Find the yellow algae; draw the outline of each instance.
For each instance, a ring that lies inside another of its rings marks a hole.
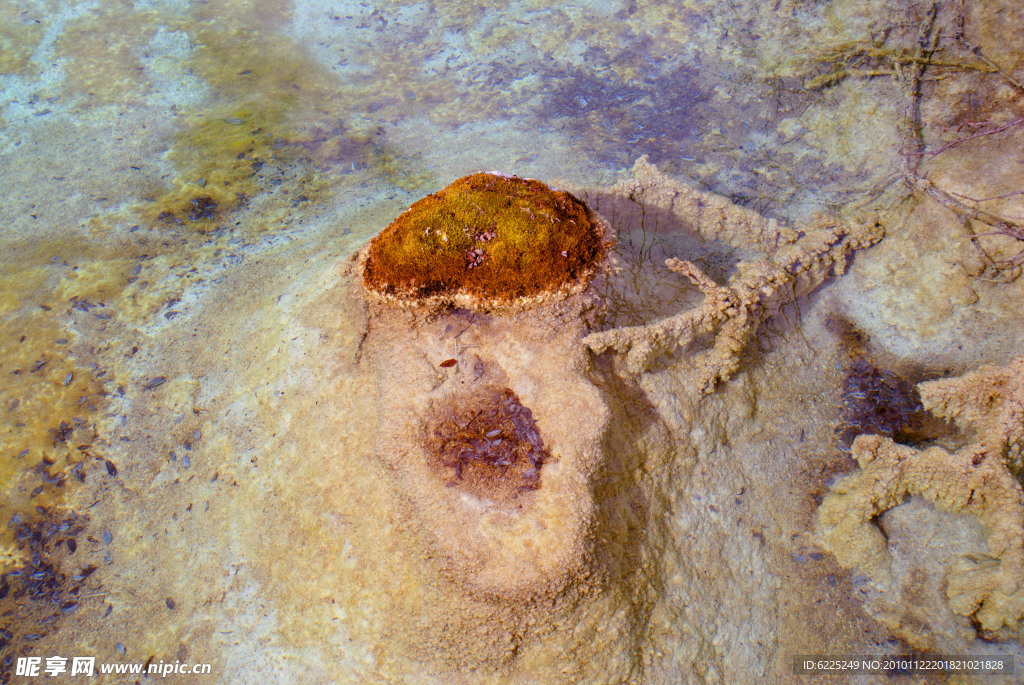
[[[71,490],[97,469],[105,471],[103,436],[109,392],[117,387],[113,374],[90,359],[94,347],[85,348],[83,341],[93,332],[105,329],[110,309],[97,303],[106,298],[116,298],[123,285],[123,269],[111,268],[104,262],[90,260],[107,249],[101,242],[68,237],[57,241],[25,241],[10,245],[4,270],[7,275],[0,279],[0,322],[3,332],[0,340],[0,490],[3,495],[0,520],[8,521],[15,512],[33,511],[35,506],[64,506]],[[27,564],[25,545],[16,550],[13,527],[0,528],[0,568]]]
[[[143,219],[185,224],[202,233],[218,226],[227,212],[244,206],[256,195],[269,188],[279,189],[285,203],[309,201],[324,185],[313,166],[301,163],[322,140],[310,142],[309,121],[343,120],[348,104],[336,97],[340,87],[335,76],[310,59],[293,41],[260,29],[260,23],[280,19],[284,6],[279,3],[252,3],[242,7],[245,20],[235,25],[215,13],[190,17],[135,12],[131,7],[114,5],[73,21],[58,43],[58,52],[77,67],[66,76],[71,90],[114,102],[138,99],[169,78],[193,78],[197,83],[188,85],[192,99],[198,93],[202,100],[183,111],[184,127],[173,139],[166,155],[178,172],[168,185],[150,191],[155,200],[142,209]],[[150,45],[158,31],[183,38],[174,43],[182,51],[179,73],[165,74],[167,60],[150,60],[157,48]],[[360,142],[343,146],[362,162],[365,137]],[[267,220],[249,229],[268,229],[273,223]],[[351,164],[351,160],[326,159],[330,163]]]
[[[130,103],[148,94],[151,87],[141,58],[160,25],[159,16],[154,12],[137,12],[132,2],[116,1],[99,5],[95,10],[71,22],[59,38],[56,46],[57,54],[65,60],[69,67],[65,73],[65,83],[75,94],[86,94],[104,103]]]
[[[292,43],[251,30],[206,29],[196,33],[197,46],[189,62],[193,73],[212,87],[216,101],[186,114],[186,127],[176,136],[166,156],[179,171],[171,188],[160,191],[156,201],[145,208],[146,217],[176,224],[183,223],[199,231],[206,231],[223,222],[225,212],[245,206],[252,197],[269,188],[277,188],[289,203],[310,201],[325,185],[313,167],[300,161],[309,154],[311,136],[303,131],[310,119],[333,118],[341,113],[309,110],[331,104],[336,85],[326,71],[312,62]],[[273,228],[273,221],[265,220],[247,227],[251,233]]]
[[[404,190],[412,192],[421,191],[437,183],[434,175],[424,168],[422,163],[415,157],[404,154],[391,146],[379,146],[373,148],[369,155],[369,160],[372,167],[384,176],[387,181]]]
[[[8,503],[26,504],[28,500],[27,493],[41,484],[26,477],[19,481],[19,476],[44,458],[54,463],[51,472],[64,471],[85,457],[78,447],[91,444],[96,436],[95,423],[106,405],[106,384],[113,380],[109,374],[98,377],[99,370],[87,366],[77,359],[71,350],[78,336],[58,325],[56,311],[40,311],[7,318],[4,322],[5,333],[0,342],[0,371],[5,381],[0,388],[0,486],[9,496]],[[62,500],[64,489],[46,484],[40,494],[48,499]],[[16,497],[13,489],[22,483]],[[32,498],[33,504],[43,503],[37,498]]]
[[[235,27],[216,21],[194,32],[195,50],[188,60],[188,64],[195,74],[205,80],[219,96],[236,104],[251,102],[255,98],[272,98],[278,101],[265,103],[268,109],[281,112],[294,110],[301,99],[303,107],[312,108],[329,101],[336,92],[337,78],[323,67],[310,59],[303,48],[284,36],[245,26]]]
[[[243,207],[255,196],[271,188],[282,203],[308,202],[327,185],[322,173],[368,166],[393,184],[407,190],[421,189],[433,179],[415,158],[377,139],[381,132],[344,124],[353,108],[374,103],[378,120],[394,119],[416,102],[450,102],[443,83],[434,83],[410,90],[407,85],[418,66],[415,60],[395,60],[388,73],[355,82],[344,82],[311,58],[293,41],[269,30],[289,15],[286,3],[255,3],[224,7],[227,16],[211,7],[199,7],[192,17],[135,13],[128,8],[116,17],[105,11],[76,20],[63,36],[58,50],[74,63],[87,65],[67,77],[70,88],[107,100],[133,99],[148,93],[161,76],[147,60],[160,18],[166,32],[187,37],[189,53],[182,55],[182,75],[209,89],[200,91],[203,101],[183,110],[184,128],[174,137],[166,155],[177,171],[169,185],[150,191],[155,200],[142,210],[144,220],[185,225],[201,233],[220,227],[229,211]],[[246,227],[252,232],[273,228],[273,220]],[[333,128],[320,122],[336,122]]]
[[[0,5],[0,74],[9,74],[18,73],[25,70],[44,33],[43,24],[36,19],[34,13],[25,12],[19,3]]]
[[[167,157],[174,162],[179,172],[172,188],[164,193],[144,211],[148,218],[175,224],[186,223],[195,230],[206,231],[222,220],[225,212],[242,207],[264,187],[259,171],[266,165],[282,162],[288,151],[274,148],[282,120],[280,111],[227,109],[223,111],[206,112],[194,118],[186,129],[178,135]]]
[[[18,475],[46,455],[56,458],[67,455],[67,446],[88,434],[97,411],[103,406],[104,384],[111,379],[107,373],[101,381],[95,375],[96,371],[77,359],[73,349],[78,337],[72,314],[88,315],[84,309],[71,309],[76,303],[61,294],[60,287],[50,291],[47,284],[60,281],[61,274],[76,273],[64,262],[47,260],[45,265],[31,266],[43,260],[24,255],[26,265],[0,281],[2,292],[0,319],[4,327],[0,343],[0,405],[0,489],[8,493],[18,483]],[[60,247],[71,247],[65,254],[75,251],[74,245],[46,244],[30,247],[31,251],[41,255]],[[62,420],[72,424],[73,417],[80,419],[71,433],[61,439],[56,435]]]
[[[292,18],[293,8],[290,0],[208,0],[191,8],[194,20],[207,21],[218,25],[237,26],[257,26],[263,29],[276,29],[288,24]],[[263,45],[266,39],[272,40],[272,36],[263,36],[259,42],[252,42],[254,48]]]
[[[20,308],[30,300],[34,294],[38,294],[47,279],[52,276],[53,270],[47,266],[27,266],[23,265],[15,271],[11,264],[4,264],[4,274],[0,275],[0,317]]]
[[[126,281],[137,260],[127,258],[84,260],[73,269],[66,269],[61,282],[53,292],[57,302],[66,303],[75,300],[87,300],[91,302],[104,302],[120,296],[124,289]]]

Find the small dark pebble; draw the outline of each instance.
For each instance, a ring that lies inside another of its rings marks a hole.
[[[115,644],[115,649],[122,654],[126,654],[126,649],[124,644],[119,642]]]
[[[103,618],[106,618],[112,612],[113,608],[112,604],[107,604],[106,608],[103,615]]]
[[[104,527],[102,534],[102,539],[105,545],[109,545],[112,541],[113,537],[111,532],[108,527]]]
[[[18,407],[20,403],[20,399],[19,398],[15,398],[10,402],[8,408],[8,412],[13,411]]]
[[[105,465],[107,473],[111,476],[116,476],[118,472],[117,468],[113,462],[109,460],[105,460]]]
[[[60,345],[64,345],[68,343],[68,340],[64,338],[60,338],[55,341],[56,344]]]
[[[191,464],[191,460],[190,455],[187,454],[183,457],[182,462],[182,466],[185,468],[190,468]]]
[[[176,604],[172,597],[167,597],[165,601],[166,606],[171,610],[175,610]]]
[[[70,553],[75,553],[77,549],[77,544],[75,538],[69,538],[65,541]]]
[[[449,359],[440,363],[440,368],[449,368],[454,366],[458,363],[456,359]]]
[[[69,437],[73,434],[74,428],[73,426],[62,420],[58,428],[54,432],[56,439],[61,442],[66,442]]]
[[[159,376],[152,379],[143,385],[143,389],[150,390],[160,386],[165,383],[167,379],[163,376]]]
[[[52,309],[50,306],[43,304],[38,306],[45,311],[51,311]]]
[[[72,382],[73,378],[73,372],[69,372],[66,376],[64,380],[64,385],[67,386]]]
[[[213,217],[218,204],[212,197],[206,196],[199,196],[191,199],[190,202],[192,208],[189,213],[189,218],[194,221],[207,218]]]
[[[44,486],[39,486],[32,490],[30,497],[35,497],[40,494],[41,494],[44,489]]]

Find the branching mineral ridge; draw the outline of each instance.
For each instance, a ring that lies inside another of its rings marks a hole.
[[[861,435],[855,439],[851,451],[861,469],[836,483],[818,510],[818,540],[846,568],[858,567],[880,585],[888,585],[892,579],[891,562],[884,537],[873,523],[876,517],[901,503],[905,494],[918,495],[944,509],[976,516],[988,531],[988,555],[984,558],[961,558],[947,574],[947,600],[951,609],[961,616],[972,616],[985,630],[998,630],[1004,626],[1019,631],[1024,613],[1024,494],[1011,469],[1019,465],[1024,427],[1024,356],[1005,367],[985,367],[959,377],[918,384],[924,407],[936,416],[954,420],[971,438],[967,445],[952,452],[937,446],[919,450],[876,435]]]
[[[615,185],[612,193],[642,197],[645,204],[667,210],[707,240],[721,241],[736,247],[754,249],[767,257],[740,263],[736,273],[725,286],[719,286],[693,263],[672,258],[665,262],[670,269],[689,278],[706,296],[701,306],[647,325],[620,328],[589,334],[583,341],[597,355],[610,350],[626,354],[627,369],[635,374],[648,370],[655,357],[689,346],[702,335],[715,334],[711,350],[692,357],[687,363],[699,368],[704,392],[711,392],[719,381],[727,380],[739,368],[739,356],[762,322],[785,305],[813,291],[831,275],[844,273],[848,253],[874,244],[884,237],[883,227],[876,223],[850,223],[819,217],[813,224],[796,230],[729,202],[726,198],[703,192],[663,175],[644,155],[634,165],[633,178]]]

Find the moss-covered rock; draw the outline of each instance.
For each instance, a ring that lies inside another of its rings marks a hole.
[[[554,190],[539,181],[489,173],[478,173],[461,178],[439,192],[417,201],[371,241],[361,258],[363,284],[370,291],[394,303],[409,306],[459,306],[476,309],[517,307],[584,289],[605,254],[604,227],[585,204],[567,192]]]

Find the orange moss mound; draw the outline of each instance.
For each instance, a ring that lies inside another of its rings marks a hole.
[[[567,192],[554,190],[539,181],[479,172],[459,179],[442,190],[416,202],[370,242],[363,263],[363,283],[367,289],[392,300],[418,304],[458,304],[462,306],[490,307],[584,287],[604,255],[603,229],[585,204]]]

